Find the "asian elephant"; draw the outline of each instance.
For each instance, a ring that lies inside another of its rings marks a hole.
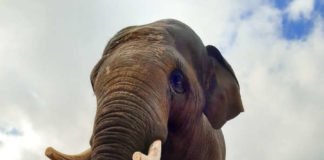
[[[80,155],[66,155],[49,148],[46,153],[51,159],[96,160],[130,160],[135,150],[147,154],[150,144],[156,140],[162,140],[162,147],[161,160],[225,160],[225,143],[221,128],[227,121],[237,116],[243,109],[238,81],[231,67],[221,54],[218,49],[211,45],[205,46],[193,30],[183,23],[176,20],[168,19],[144,25],[127,27],[118,32],[108,43],[101,58],[94,68],[91,74],[91,82],[97,101],[97,110],[93,130],[93,134],[90,141],[91,148]]]

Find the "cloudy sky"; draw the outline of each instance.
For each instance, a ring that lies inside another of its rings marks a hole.
[[[108,40],[120,29],[130,25],[143,24],[166,18],[173,18],[183,21],[194,29],[206,45],[212,44],[218,47],[234,69],[241,84],[241,93],[246,112],[228,123],[223,127],[227,146],[227,160],[303,160],[307,159],[314,160],[324,159],[324,27],[324,0],[257,0],[245,1],[237,0],[199,1],[187,0],[179,1],[167,0],[156,2],[147,0],[125,1],[100,0],[96,1],[74,0],[67,1],[59,0],[52,1],[38,0],[31,1],[1,0],[0,5],[0,160],[26,160],[45,159],[44,150],[49,145],[68,153],[76,153],[88,148],[96,108],[95,97],[92,91],[89,79],[90,72],[100,56]]]

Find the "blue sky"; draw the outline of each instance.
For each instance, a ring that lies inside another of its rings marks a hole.
[[[23,134],[21,131],[16,128],[8,128],[0,127],[0,131],[2,135],[3,134],[11,136],[22,136]]]
[[[281,35],[288,40],[301,40],[306,38],[311,32],[314,27],[314,22],[315,18],[322,17],[323,17],[324,13],[324,3],[320,0],[314,0],[316,1],[312,4],[313,10],[310,17],[300,16],[300,17],[296,19],[292,19],[289,17],[289,13],[285,12],[283,12],[282,19],[281,23],[282,27]],[[272,2],[274,6],[280,10],[285,11],[293,1],[291,0],[273,0]]]
[[[198,3],[192,0],[167,0],[161,1],[139,0],[112,1],[100,0],[96,1],[78,0],[65,1],[61,0],[54,1],[38,0],[31,2],[11,0],[1,0],[0,5],[0,148],[0,159],[23,160],[45,159],[44,153],[45,147],[52,146],[66,153],[77,153],[89,147],[89,139],[91,135],[96,106],[96,99],[93,93],[89,79],[90,72],[98,60],[108,40],[118,31],[127,26],[144,24],[165,18],[175,18],[189,25],[200,37],[205,45],[213,44],[217,47],[232,66],[240,83],[242,99],[246,111],[223,126],[227,149],[227,160],[266,160],[281,159],[288,160],[323,160],[324,141],[323,140],[324,130],[322,126],[324,121],[324,98],[324,5],[323,0],[254,0],[248,1],[208,0]]]
[[[293,0],[272,0],[272,2],[274,6],[275,7],[281,10],[284,10],[287,6],[288,8],[289,3]]]

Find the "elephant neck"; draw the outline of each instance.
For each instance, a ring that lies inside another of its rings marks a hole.
[[[163,151],[162,156],[162,160],[177,159],[193,159],[216,160],[225,160],[225,144],[223,135],[221,130],[216,130],[212,128],[206,117],[202,115],[201,119],[195,124],[189,127],[187,127],[182,130],[178,130],[177,132],[169,132],[167,140],[162,150]]]

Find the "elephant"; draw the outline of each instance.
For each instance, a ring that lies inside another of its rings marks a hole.
[[[90,140],[90,149],[78,155],[68,155],[58,152],[52,148],[46,149],[46,155],[52,159],[87,160],[101,160],[105,159],[118,160],[129,160],[136,151],[147,154],[151,144],[157,140],[162,142],[161,160],[225,160],[225,143],[223,134],[221,129],[224,124],[244,111],[240,93],[239,83],[231,66],[224,58],[218,49],[212,45],[205,46],[196,33],[187,25],[175,19],[164,19],[147,24],[127,27],[121,30],[114,36],[110,40],[105,48],[102,56],[92,71],[90,77],[93,90],[97,100],[97,107],[92,136]]]

